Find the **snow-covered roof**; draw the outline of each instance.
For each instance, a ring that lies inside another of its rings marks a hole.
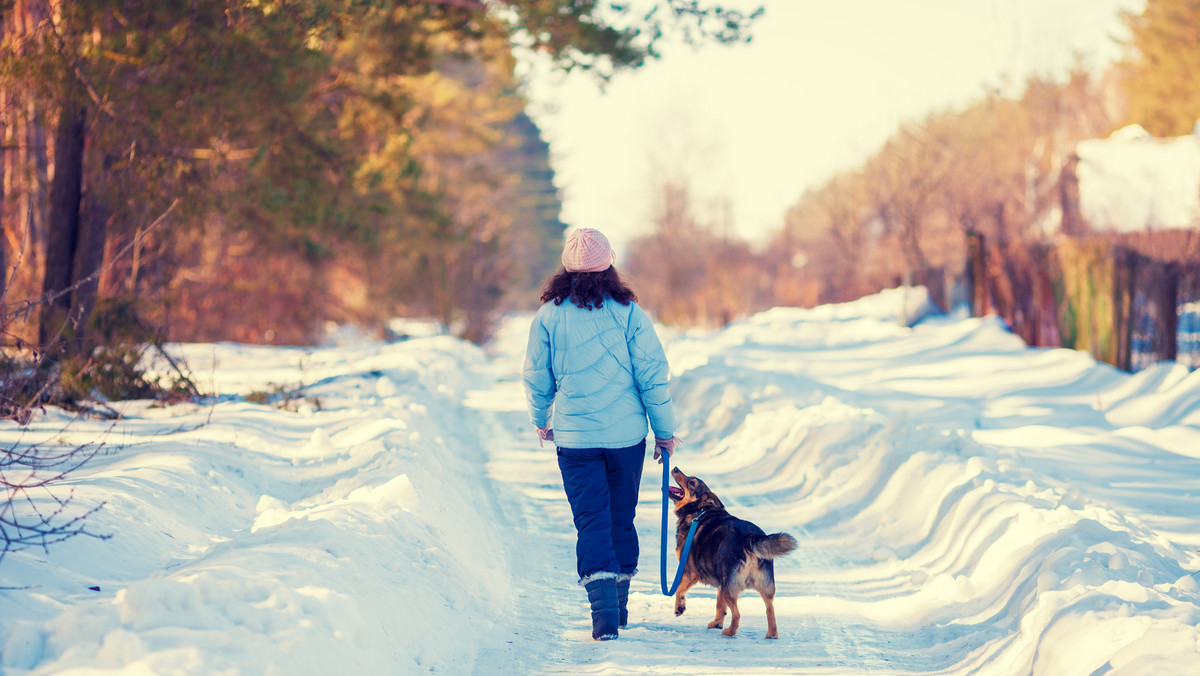
[[[1084,219],[1094,230],[1122,232],[1192,228],[1200,224],[1200,123],[1192,135],[1172,138],[1154,138],[1139,125],[1131,125],[1116,131],[1108,138],[1080,142],[1077,147],[1079,161],[1076,173],[1079,182],[1080,210]]]

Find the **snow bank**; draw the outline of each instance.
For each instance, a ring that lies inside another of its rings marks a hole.
[[[826,570],[781,573],[801,581],[798,595],[776,600],[776,607],[798,616],[851,615],[854,622],[909,636],[924,650],[898,651],[881,666],[897,672],[1090,674],[1100,673],[1190,674],[1200,656],[1199,536],[1200,374],[1168,365],[1129,377],[1072,350],[1028,350],[993,319],[941,322],[906,330],[870,315],[875,300],[812,312],[775,310],[704,339],[695,334],[672,345],[668,356],[679,368],[672,388],[687,418],[681,435],[691,442],[678,460],[685,471],[705,477],[733,510],[760,514],[772,529],[796,529],[813,540],[802,545],[820,550]]]
[[[7,674],[72,672],[301,674],[318,673],[413,673],[431,670],[469,671],[477,655],[479,637],[494,630],[495,609],[507,599],[510,571],[488,563],[498,544],[480,514],[479,444],[462,429],[462,399],[484,357],[480,351],[452,339],[438,337],[385,346],[308,350],[227,345],[179,345],[198,374],[209,373],[220,393],[243,393],[277,384],[308,384],[304,409],[294,413],[225,396],[212,405],[155,409],[131,403],[133,416],[105,435],[100,424],[79,421],[70,427],[71,438],[102,437],[111,450],[67,482],[90,503],[107,503],[89,522],[94,531],[113,535],[109,541],[77,538],[43,551],[25,549],[0,566],[0,660]],[[0,429],[5,444],[23,444],[49,437],[54,426],[35,425],[23,435],[10,425]]]

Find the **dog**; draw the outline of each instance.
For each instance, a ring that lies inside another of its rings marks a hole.
[[[687,476],[677,468],[673,468],[672,477],[677,485],[668,488],[677,518],[677,557],[681,556],[687,534],[693,521],[698,518],[699,522],[675,597],[675,615],[679,616],[686,611],[685,593],[695,584],[701,583],[718,588],[715,619],[707,626],[711,629],[721,628],[727,611],[731,614],[730,625],[721,632],[726,637],[734,637],[739,627],[740,613],[737,604],[739,594],[746,589],[754,589],[760,594],[766,607],[767,625],[766,639],[778,639],[778,633],[773,604],[775,590],[774,573],[774,559],[789,553],[797,546],[796,539],[787,533],[767,534],[757,525],[729,514],[716,494],[700,478]]]

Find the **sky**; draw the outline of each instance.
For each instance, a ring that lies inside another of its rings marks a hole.
[[[687,177],[701,205],[724,204],[720,221],[726,231],[760,242],[783,224],[785,212],[807,190],[867,159],[902,122],[918,120],[934,110],[964,105],[988,90],[1023,81],[1033,73],[1062,73],[1079,57],[1092,66],[1119,58],[1124,30],[1117,13],[1142,10],[1142,0],[762,0],[766,13],[755,25],[750,45],[699,47],[666,45],[662,59],[617,77],[602,91],[592,75],[536,75],[529,84],[530,112],[546,134],[564,201],[563,220],[571,227],[593,227],[606,233],[622,257],[626,243],[647,231],[652,194],[664,175]],[[751,7],[760,3],[728,0],[726,6]]]

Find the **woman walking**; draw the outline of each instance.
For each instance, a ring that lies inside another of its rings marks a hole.
[[[646,448],[647,420],[655,438],[655,460],[675,449],[675,421],[668,386],[668,365],[662,345],[647,314],[638,305],[636,295],[619,277],[613,265],[615,256],[606,237],[596,229],[580,228],[568,237],[562,256],[563,268],[545,283],[541,297],[543,304],[532,322],[524,368],[524,381],[530,418],[542,440],[554,441],[563,482],[577,532],[577,572],[591,604],[594,640],[617,639],[619,626],[626,626],[629,583],[637,568],[639,548],[633,521]]]

